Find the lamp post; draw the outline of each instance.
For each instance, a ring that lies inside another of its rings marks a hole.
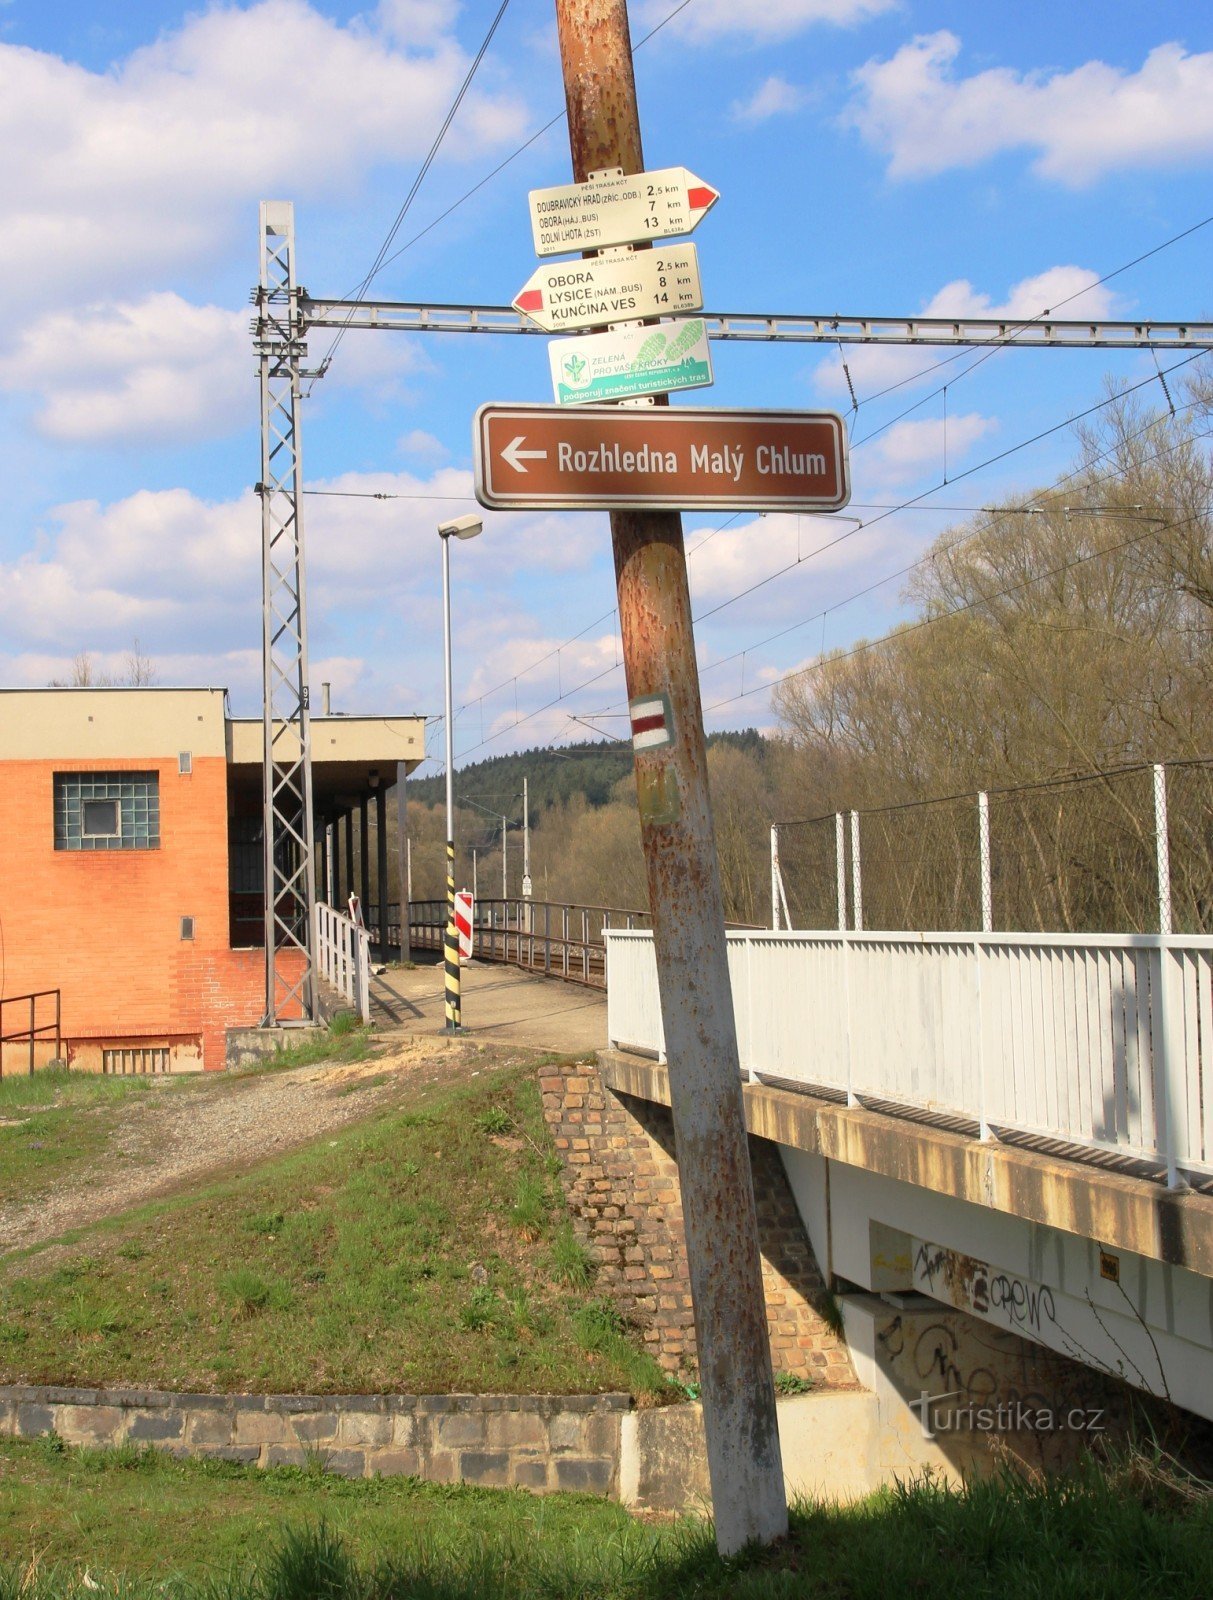
[[[461,1008],[459,950],[455,918],[453,755],[452,671],[449,542],[452,536],[464,540],[476,537],[483,531],[482,519],[473,515],[467,515],[439,524],[438,529],[442,550],[445,689],[446,827],[447,880],[447,919],[444,939],[445,1007],[446,1029],[450,1034],[461,1030]]]

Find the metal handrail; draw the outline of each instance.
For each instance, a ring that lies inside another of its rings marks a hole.
[[[650,925],[649,912],[521,898],[485,898],[474,904],[473,957],[510,964],[526,970],[595,988],[606,988],[604,930]],[[410,902],[410,928],[415,947],[439,949],[448,913],[444,899]]]
[[[61,1024],[61,991],[56,988],[8,997],[0,997],[0,1078],[3,1078],[3,1045],[10,1043],[18,1043],[28,1040],[29,1048],[29,1075],[33,1076],[35,1069],[35,1047],[37,1039],[53,1031],[55,1039],[55,1060],[59,1059],[62,1047]],[[27,1026],[8,1033],[3,1031],[4,1008],[26,1004],[29,1008],[29,1018]],[[36,1024],[37,1001],[53,997],[55,1014],[53,1023]]]
[[[647,911],[533,899],[493,897],[474,902],[473,957],[514,965],[526,970],[595,988],[606,988],[606,947],[603,935],[608,932],[651,930],[651,914]],[[440,950],[447,919],[446,900],[410,901],[410,934],[414,948]],[[388,929],[399,926],[399,906],[390,903]],[[749,931],[754,925],[728,923],[727,928]],[[377,925],[377,912],[372,908],[370,922]]]

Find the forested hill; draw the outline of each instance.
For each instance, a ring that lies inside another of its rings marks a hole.
[[[582,793],[590,806],[602,806],[610,800],[614,786],[632,771],[631,743],[588,742],[554,749],[538,747],[514,754],[497,756],[456,769],[456,794],[517,817],[520,812],[523,777],[527,777],[532,814]],[[442,774],[408,781],[408,799],[430,805],[440,805],[445,799],[445,780]],[[754,729],[709,735],[709,747],[721,744],[763,755],[768,741]]]

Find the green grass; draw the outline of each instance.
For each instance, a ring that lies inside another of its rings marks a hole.
[[[364,1061],[374,1054],[370,1030],[363,1027],[354,1013],[339,1012],[327,1029],[299,1045],[233,1074],[184,1074],[177,1077],[111,1076],[56,1067],[40,1069],[32,1075],[7,1073],[0,1081],[0,1201],[35,1199],[82,1170],[105,1161],[117,1163],[129,1159],[123,1149],[124,1113],[133,1097],[145,1096],[154,1086],[157,1093],[224,1093],[232,1078],[328,1062],[340,1064]]]
[[[1007,1477],[954,1492],[922,1480],[849,1507],[795,1506],[788,1541],[722,1562],[704,1521],[645,1525],[606,1501],[423,1484],[407,1479],[349,1482],[308,1471],[180,1462],[148,1453],[74,1451],[47,1442],[0,1445],[0,1600],[51,1600],[119,1593],[136,1600],[164,1594],[184,1600],[584,1600],[792,1600],[887,1600],[890,1594],[924,1600],[1191,1600],[1213,1594],[1213,1506],[1206,1492],[1181,1491],[1166,1475],[1123,1467],[1110,1473],[1090,1463],[1076,1479],[1030,1482]]]
[[[21,1075],[6,1074],[0,1081],[0,1201],[35,1198],[58,1182],[111,1153],[117,1161],[125,1104],[148,1092],[152,1081],[145,1077],[120,1077],[78,1072],[56,1067]]]
[[[671,1398],[659,1368],[631,1332],[609,1318],[594,1296],[588,1262],[580,1275],[556,1264],[568,1254],[568,1216],[558,1184],[532,1063],[484,1073],[474,1080],[413,1090],[408,1101],[250,1171],[106,1220],[57,1243],[51,1265],[36,1248],[0,1262],[0,1381],[275,1392],[598,1392],[615,1389]]]
[[[278,1050],[273,1054],[239,1069],[238,1077],[323,1063],[351,1063],[373,1058],[374,1054],[372,1029],[362,1025],[355,1012],[338,1012],[325,1028],[307,1036],[302,1043]]]

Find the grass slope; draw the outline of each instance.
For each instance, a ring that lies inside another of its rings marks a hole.
[[[83,1229],[53,1249],[51,1265],[35,1249],[0,1263],[0,1381],[148,1386],[194,1391],[343,1392],[660,1392],[666,1387],[655,1363],[628,1339],[607,1302],[594,1297],[586,1259],[572,1235],[542,1114],[533,1063],[411,1091],[405,1103],[238,1176]]]
[[[133,1103],[172,1096],[224,1094],[235,1079],[324,1062],[353,1063],[372,1055],[372,1038],[351,1013],[339,1013],[329,1028],[305,1043],[233,1073],[142,1076],[110,1076],[55,1067],[38,1069],[33,1075],[10,1073],[0,1079],[0,1202],[32,1200],[93,1166],[138,1159],[125,1147],[126,1115]]]
[[[132,1098],[146,1096],[153,1081],[145,1077],[110,1077],[69,1072],[65,1067],[38,1070],[34,1075],[8,1073],[0,1082],[0,1201],[37,1198],[61,1178],[103,1157],[122,1125],[122,1112]]]
[[[641,1524],[612,1504],[569,1495],[535,1499],[520,1492],[420,1484],[408,1479],[349,1482],[287,1469],[268,1472],[218,1464],[186,1463],[136,1452],[79,1452],[38,1444],[0,1444],[0,1600],[54,1600],[103,1593],[143,1600],[155,1594],[192,1600],[412,1600],[677,1600],[693,1596],[762,1600],[887,1600],[893,1594],[927,1600],[1193,1600],[1213,1594],[1213,1503],[1207,1495],[1148,1470],[1104,1472],[1093,1464],[1077,1480],[1030,1483],[1008,1477],[952,1492],[924,1480],[845,1508],[799,1505],[784,1545],[726,1562],[717,1558],[706,1523]]]

